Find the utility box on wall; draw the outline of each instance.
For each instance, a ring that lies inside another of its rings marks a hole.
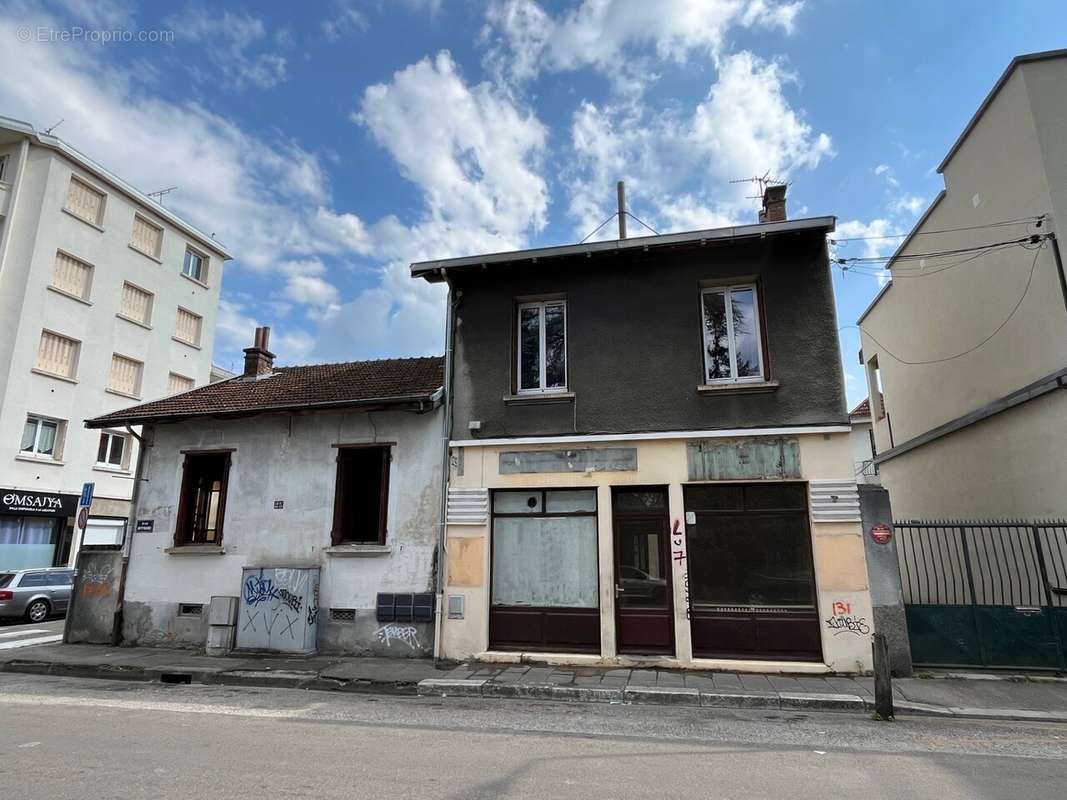
[[[317,631],[319,584],[319,568],[247,567],[243,569],[237,631],[237,648],[278,652],[311,653],[317,649]]]

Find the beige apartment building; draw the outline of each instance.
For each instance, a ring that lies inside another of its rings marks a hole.
[[[96,484],[85,544],[120,542],[127,523],[137,454],[136,430],[118,426],[101,431],[84,429],[82,421],[146,400],[182,392],[208,383],[223,264],[231,256],[220,244],[57,137],[40,133],[27,123],[0,117],[0,570],[61,565],[72,559],[73,516],[83,483]]]
[[[879,473],[891,496],[895,518],[1042,518],[1067,516],[1067,286],[1056,238],[1067,228],[1067,50],[1021,55],[1011,62],[938,168],[946,185],[888,264],[893,277],[860,319]]]

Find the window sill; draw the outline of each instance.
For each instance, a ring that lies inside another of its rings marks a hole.
[[[125,398],[139,401],[142,399],[140,396],[124,392],[110,388],[105,388],[105,392],[111,394]]]
[[[87,220],[65,207],[62,210],[62,211],[80,222],[93,228],[100,232],[104,232],[105,229],[100,225],[91,221]]]
[[[152,330],[152,326],[150,325],[127,316],[120,313],[116,313],[116,317],[123,320],[143,328],[147,330]]]
[[[158,264],[162,265],[163,261],[158,257],[152,254],[146,252],[138,248],[132,244],[128,242],[128,247],[135,252],[149,259]]]
[[[176,336],[171,336],[172,340],[181,344],[199,351],[202,349],[200,345],[184,340]]]
[[[180,272],[181,277],[201,287],[202,288],[210,290],[211,287],[206,283],[202,281],[192,277],[188,275],[183,272]]]
[[[764,393],[776,391],[781,385],[778,381],[767,381],[765,382],[735,383],[701,385],[696,388],[698,394],[711,395]]]
[[[35,367],[31,368],[31,372],[42,376],[59,380],[74,384],[78,383],[77,379],[53,373]]]
[[[523,404],[527,403],[534,404],[563,403],[568,403],[573,402],[576,398],[576,393],[568,391],[561,392],[532,393],[528,394],[512,394],[504,395],[503,400],[506,404]]]
[[[169,555],[184,556],[215,556],[224,555],[226,551],[224,547],[220,545],[183,545],[164,548],[164,553]]]
[[[119,476],[131,476],[131,470],[102,464],[93,464],[92,469],[96,471],[104,472]]]
[[[84,298],[64,290],[50,284],[47,289],[58,294],[88,306],[93,306],[92,302]]]
[[[391,545],[363,544],[342,544],[328,547],[323,550],[327,555],[335,557],[371,557],[390,554],[392,550]]]
[[[64,466],[64,461],[45,456],[36,456],[19,454],[15,456],[15,460],[31,463],[52,465],[55,466]]]

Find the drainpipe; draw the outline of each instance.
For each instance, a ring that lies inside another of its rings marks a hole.
[[[442,425],[442,475],[437,544],[436,595],[436,612],[433,656],[435,662],[440,658],[443,617],[446,610],[444,593],[446,582],[446,523],[448,490],[450,470],[450,442],[453,428],[452,423],[453,348],[454,340],[454,312],[457,301],[453,286],[445,270],[441,269],[441,274],[448,288],[445,334],[444,371],[443,389],[444,395]]]
[[[127,424],[126,431],[139,442],[138,456],[135,471],[127,533],[123,544],[120,580],[113,638],[116,645],[121,642],[121,637],[127,575],[132,552],[132,541],[136,528],[139,497],[148,458],[148,450],[152,447],[153,431],[151,427],[143,429],[143,435],[138,434]]]

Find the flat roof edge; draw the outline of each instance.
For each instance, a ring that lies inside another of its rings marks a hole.
[[[452,269],[494,263],[505,263],[529,259],[575,256],[585,253],[618,252],[637,249],[711,240],[721,240],[806,231],[822,230],[831,233],[836,227],[836,216],[822,216],[812,218],[753,224],[649,236],[520,250],[446,259],[413,262],[409,267],[412,277],[428,277],[442,269]]]

